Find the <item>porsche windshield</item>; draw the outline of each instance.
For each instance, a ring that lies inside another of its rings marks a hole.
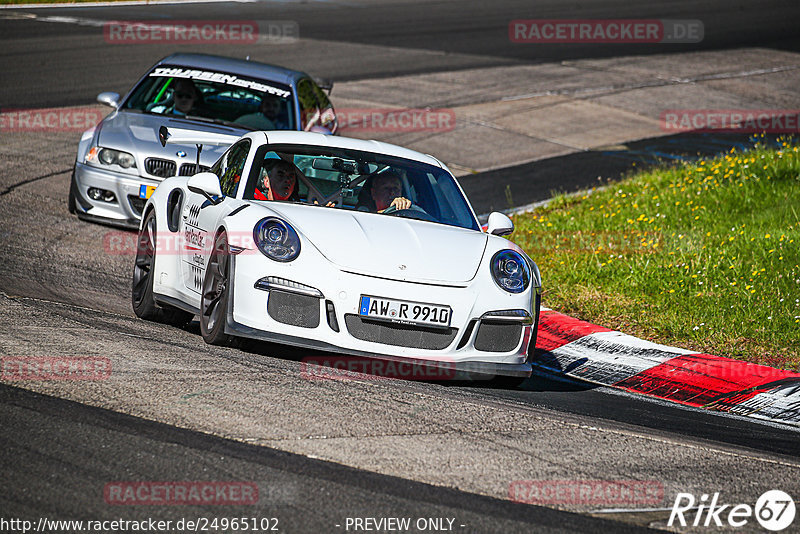
[[[367,152],[332,148],[286,146],[284,151],[280,146],[265,145],[257,152],[243,197],[249,200],[284,200],[410,218],[478,230],[479,226],[469,205],[453,177],[443,168],[411,160]]]
[[[175,116],[226,124],[257,130],[295,130],[295,117],[290,87],[281,84],[223,73],[177,67],[162,67],[156,68],[140,82],[122,107],[126,109],[156,114]]]

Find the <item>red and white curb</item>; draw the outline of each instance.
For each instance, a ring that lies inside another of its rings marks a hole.
[[[574,378],[659,398],[691,406],[786,424],[800,426],[800,374],[745,362],[657,344],[570,317],[542,307],[538,331],[537,349],[533,364],[538,367]]]

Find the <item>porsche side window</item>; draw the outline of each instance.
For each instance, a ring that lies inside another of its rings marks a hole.
[[[467,204],[462,201],[463,197],[456,184],[452,179],[443,179],[428,173],[428,179],[431,186],[431,190],[436,198],[438,206],[440,221],[449,224],[459,226],[464,226],[465,222],[472,220],[472,215]]]
[[[250,139],[245,139],[232,147],[215,163],[211,170],[220,180],[220,184],[223,195],[230,197],[235,197],[250,147]]]

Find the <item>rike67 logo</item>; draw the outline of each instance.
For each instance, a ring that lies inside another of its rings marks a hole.
[[[698,502],[693,494],[685,493],[678,493],[674,502],[667,526],[696,527],[721,527],[726,525],[736,528],[745,526],[754,518],[764,529],[775,532],[784,530],[793,523],[796,512],[796,506],[792,498],[786,493],[780,490],[770,490],[761,495],[757,500],[754,506],[747,504],[720,504],[719,499],[720,493],[714,493],[709,502],[709,495],[703,493]]]

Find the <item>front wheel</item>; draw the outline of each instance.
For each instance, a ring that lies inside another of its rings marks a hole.
[[[227,305],[229,290],[229,252],[226,233],[222,232],[218,235],[215,241],[214,248],[210,257],[203,283],[202,289],[200,323],[202,337],[208,343],[214,345],[226,345],[230,343],[231,337],[223,332],[227,318]]]
[[[157,231],[155,212],[151,210],[147,216],[137,239],[137,249],[132,278],[132,289],[131,293],[133,310],[137,317],[147,320],[166,323],[181,327],[192,320],[193,314],[171,307],[160,308],[155,302],[153,295],[153,282],[156,253]]]
[[[74,167],[70,182],[70,187],[68,199],[68,210],[70,214],[75,214],[77,211],[76,196],[78,193],[77,185],[75,179],[75,169]]]

